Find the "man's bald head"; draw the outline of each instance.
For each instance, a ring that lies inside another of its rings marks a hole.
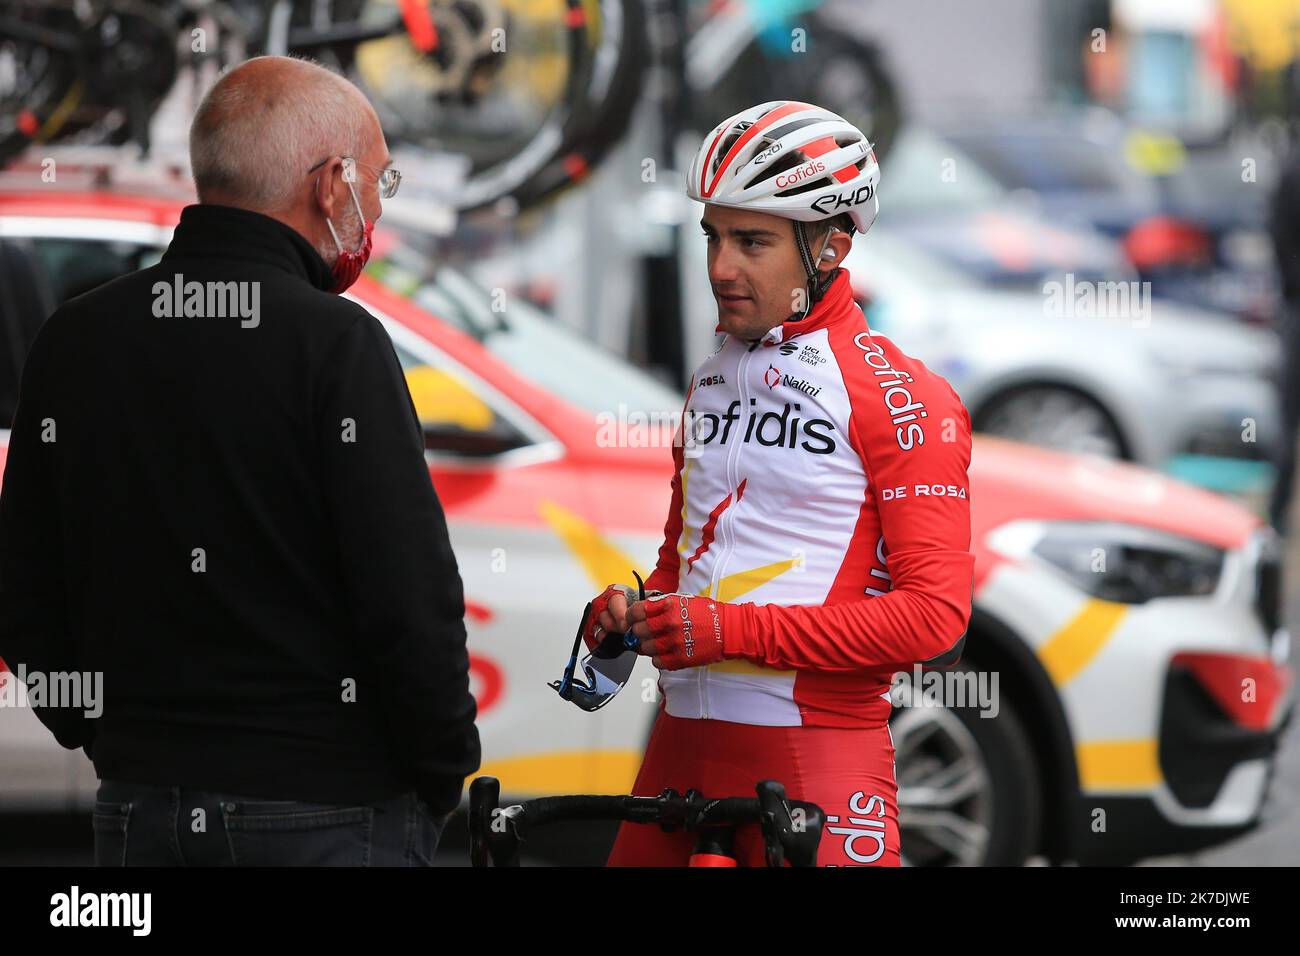
[[[299,200],[310,168],[330,156],[372,156],[376,141],[383,138],[377,116],[364,95],[351,82],[312,62],[290,57],[267,56],[250,59],[225,72],[204,98],[192,122],[190,134],[191,165],[199,201],[236,206],[268,214],[286,211]]]

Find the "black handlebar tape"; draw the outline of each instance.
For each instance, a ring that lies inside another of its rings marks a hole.
[[[785,789],[780,783],[770,780],[764,780],[756,785],[757,799],[761,809],[760,816],[760,824],[764,838],[766,864],[770,867],[780,867],[784,861],[785,849],[782,837],[789,828],[790,816],[785,805]]]

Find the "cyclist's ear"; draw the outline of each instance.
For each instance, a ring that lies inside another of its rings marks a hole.
[[[826,245],[817,264],[817,268],[823,276],[842,265],[852,245],[852,235],[837,228],[831,231],[829,238],[825,240]]]

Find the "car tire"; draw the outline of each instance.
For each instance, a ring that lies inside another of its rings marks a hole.
[[[956,865],[991,866],[1022,865],[1037,848],[1042,808],[1037,762],[1022,722],[1005,697],[998,698],[996,717],[981,717],[978,707],[916,706],[896,707],[891,722],[899,796],[903,865],[933,866]],[[953,669],[971,671],[970,666]]]
[[[1126,437],[1112,414],[1100,401],[1082,390],[1058,383],[1020,384],[989,397],[973,414],[973,427],[976,431],[1063,451],[1098,455],[1102,457],[1130,460],[1131,454]]]

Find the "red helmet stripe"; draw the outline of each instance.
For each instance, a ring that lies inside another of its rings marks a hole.
[[[837,144],[832,136],[825,136],[808,144],[801,149],[809,158],[817,158],[837,148]]]
[[[729,127],[724,126],[716,135],[711,144],[707,155],[701,169],[700,189],[701,195],[707,195],[706,188],[706,177],[712,156],[720,140]]]
[[[709,154],[701,171],[701,193],[703,197],[711,196],[716,189],[722,174],[742,149],[761,132],[770,127],[776,122],[792,113],[807,109],[817,109],[809,104],[793,101],[771,111],[755,123],[736,141],[723,159],[707,188],[704,187],[704,180],[713,153],[721,134],[710,147]]]
[[[811,158],[817,158],[839,148],[833,137],[827,136],[809,143],[802,151]],[[831,173],[837,181],[844,183],[853,179],[858,173],[856,163],[837,169]]]

